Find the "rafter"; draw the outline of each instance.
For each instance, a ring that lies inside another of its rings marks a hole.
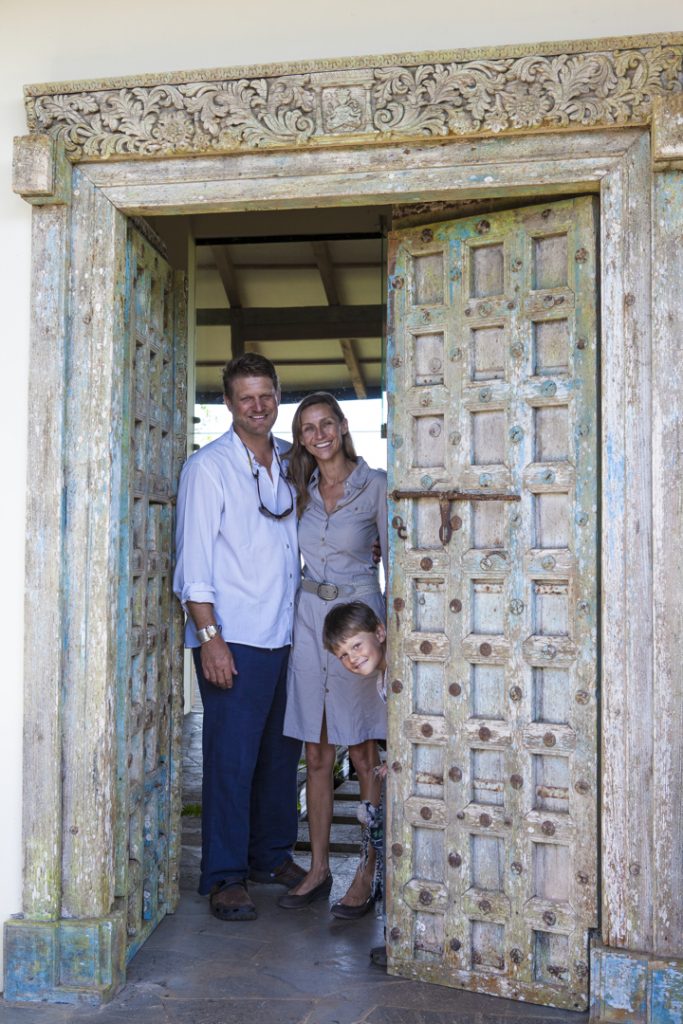
[[[331,306],[336,306],[340,305],[338,291],[336,283],[334,266],[329,253],[329,249],[326,242],[317,241],[310,244],[314,255],[315,260],[323,285],[328,304]]]
[[[220,246],[212,246],[211,249],[215,264],[219,274],[229,305],[233,309],[238,309],[242,307],[241,297],[238,279],[235,267],[225,248]]]
[[[356,354],[354,344],[351,339],[340,339],[340,345],[344,360],[347,366],[352,383],[358,399],[367,399],[367,391],[360,364]]]
[[[225,248],[217,245],[210,247],[230,308],[234,310],[240,309],[242,305],[238,279],[234,266]],[[232,358],[244,354],[244,336],[238,323],[231,325],[230,341]]]
[[[323,241],[313,241],[311,246],[329,305],[334,308],[339,308],[339,295],[336,281],[334,264],[330,256],[328,245]],[[357,398],[362,399],[367,398],[367,391],[360,366],[355,353],[353,343],[350,339],[340,339],[339,343]]]

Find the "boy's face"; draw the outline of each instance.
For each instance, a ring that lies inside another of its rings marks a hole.
[[[370,676],[384,671],[386,664],[386,631],[384,625],[379,625],[374,633],[362,631],[351,636],[339,643],[334,652],[345,668],[354,673],[363,676]]]

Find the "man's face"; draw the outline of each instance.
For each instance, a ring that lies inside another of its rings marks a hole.
[[[231,395],[224,398],[227,408],[232,413],[234,430],[242,440],[268,438],[277,417],[280,396],[269,377],[251,377],[237,377],[232,382]]]
[[[383,671],[386,666],[386,651],[385,647],[386,631],[384,625],[379,625],[374,632],[361,631],[344,640],[336,647],[334,652],[344,667],[355,674],[363,676],[371,676]]]

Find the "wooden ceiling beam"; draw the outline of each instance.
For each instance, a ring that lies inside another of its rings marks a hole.
[[[278,358],[273,360],[277,366],[345,366],[345,361],[340,354],[339,358],[304,358],[288,357]],[[214,368],[223,367],[225,364],[225,360],[197,359],[195,365],[200,368]],[[381,366],[381,359],[378,357],[363,357],[357,360],[360,364],[367,365]]]
[[[239,329],[245,342],[251,341],[336,340],[343,338],[382,338],[384,310],[382,304],[372,305],[293,307],[270,307],[239,309],[213,308],[198,309],[196,315],[196,326],[228,326]]]
[[[307,262],[299,261],[290,263],[284,262],[245,262],[232,260],[234,269],[239,272],[246,271],[254,272],[265,271],[287,272],[296,271],[318,271],[317,263],[312,260]],[[376,261],[342,261],[334,263],[335,270],[348,270],[369,269],[379,272],[382,266]],[[212,263],[199,263],[199,267],[203,270],[213,265]]]

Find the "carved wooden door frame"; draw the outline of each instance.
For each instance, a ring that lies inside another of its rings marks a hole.
[[[681,301],[683,206],[683,36],[443,55],[368,62],[336,62],[140,80],[27,89],[31,133],[15,143],[15,190],[34,205],[30,390],[42,399],[33,407],[29,453],[26,629],[25,730],[24,917],[8,923],[6,975],[15,999],[60,999],[67,987],[77,999],[110,999],[125,980],[120,929],[124,926],[101,872],[110,854],[108,797],[99,807],[100,827],[75,876],[66,877],[62,837],[75,825],[63,819],[60,759],[79,727],[63,717],[61,558],[95,536],[101,547],[101,574],[92,578],[80,611],[87,643],[108,639],[112,613],[110,524],[100,505],[92,502],[67,534],[62,531],[63,450],[69,431],[66,358],[69,301],[77,301],[74,328],[99,337],[106,373],[97,359],[83,369],[80,415],[107,407],[118,381],[110,312],[116,304],[125,216],[505,197],[556,196],[599,193],[601,211],[602,417],[602,821],[601,934],[592,954],[591,998],[594,1018],[607,1017],[612,1006],[631,1006],[636,1020],[648,1020],[683,987],[683,883],[675,851],[679,817],[661,811],[682,788],[681,727],[683,642],[676,630],[683,600],[675,583],[683,565],[680,495],[682,470],[676,411],[683,407],[683,378],[671,359],[683,326]],[[79,740],[67,765],[68,783],[86,799],[88,750],[106,730],[110,687],[104,670],[95,683],[84,671],[72,682],[89,702],[98,728]],[[55,961],[38,994],[28,975],[29,963],[48,955],[54,929],[79,932],[80,964]],[[99,277],[70,298],[71,261],[89,246]],[[63,912],[62,885],[84,888],[89,878],[89,899],[68,921]],[[101,472],[116,438],[104,435],[80,470]],[[559,86],[582,68],[589,76],[573,93]]]

